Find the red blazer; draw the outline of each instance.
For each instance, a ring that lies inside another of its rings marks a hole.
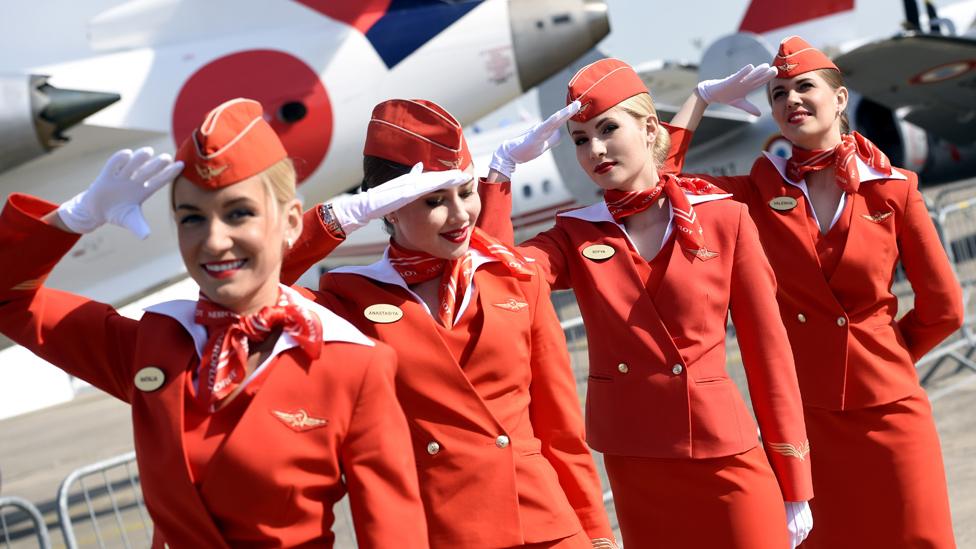
[[[786,334],[775,303],[775,281],[745,207],[713,196],[690,197],[702,225],[708,248],[719,255],[702,262],[676,243],[661,250],[671,254],[660,282],[653,290],[645,286],[646,267],[621,225],[615,223],[604,202],[558,214],[555,227],[523,243],[518,250],[535,259],[553,289],[573,288],[587,329],[590,371],[586,413],[588,440],[592,447],[604,453],[663,458],[711,458],[743,452],[757,446],[756,425],[725,368],[726,319],[730,309],[748,378],[753,406],[762,431],[764,445],[786,501],[802,501],[812,497],[809,463],[805,458],[808,447],[796,377]],[[491,233],[510,235],[510,188],[507,183],[481,186],[483,207],[479,223]],[[591,245],[609,245],[615,252],[609,259],[591,260],[582,254]]]
[[[337,269],[322,276],[317,301],[340,313],[367,334],[398,350],[397,393],[411,428],[415,458],[432,547],[503,548],[564,538],[583,529],[590,538],[614,538],[603,503],[599,476],[584,440],[583,418],[562,330],[551,304],[548,289],[537,272],[528,282],[515,279],[498,262],[482,257],[475,262],[476,295],[458,316],[482,324],[458,361],[445,343],[425,305],[411,292],[385,259],[367,267]],[[338,243],[322,226],[314,209],[307,213],[304,233],[294,248],[299,254],[286,258],[287,272],[297,276]],[[378,304],[395,305],[404,315],[394,323],[375,323],[364,315],[366,308]]]
[[[769,155],[757,159],[749,176],[718,178],[703,176],[732,193],[736,199],[747,204],[779,283],[777,298],[793,349],[804,405],[834,410],[855,409],[888,403],[906,397],[919,388],[914,362],[961,326],[963,319],[962,293],[918,189],[917,175],[907,170],[897,170],[888,178],[858,160],[862,183],[843,212],[848,225],[843,252],[837,267],[827,276],[822,270],[809,228],[814,221],[802,190],[786,181],[785,160]],[[896,322],[897,300],[890,290],[896,263],[900,260],[915,293],[914,307]],[[769,201],[782,196],[792,197],[798,205],[789,211],[773,210]]]
[[[42,286],[43,279],[78,239],[39,220],[55,206],[23,195],[12,195],[0,218],[0,262],[7,266],[0,274],[0,331],[43,358],[131,405],[136,451],[146,505],[155,525],[154,546],[179,548],[260,547],[332,547],[333,506],[348,491],[360,548],[428,547],[407,425],[394,397],[395,355],[389,347],[374,342],[333,313],[299,296],[299,301],[319,314],[326,338],[321,356],[313,362],[288,349],[273,357],[261,385],[239,422],[214,455],[198,490],[191,480],[183,445],[183,414],[187,380],[207,336],[193,321],[194,301],[170,302],[151,309],[138,321],[122,317],[110,306]],[[163,370],[165,383],[151,393],[136,389],[134,379],[148,365]],[[328,423],[320,426],[293,426],[273,412],[296,413],[301,410]]]

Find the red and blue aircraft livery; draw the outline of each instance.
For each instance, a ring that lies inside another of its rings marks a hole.
[[[247,97],[263,103],[266,117],[278,134],[295,164],[299,183],[308,178],[324,160],[330,147],[333,130],[333,108],[326,88],[316,72],[303,61],[285,52],[270,50],[249,50],[230,54],[214,60],[199,69],[183,85],[173,106],[172,135],[178,146],[210,109],[224,101],[238,97]],[[474,8],[484,0],[447,1],[443,0],[295,0],[327,17],[346,23],[365,35],[388,67],[393,67]]]
[[[389,68],[393,67],[480,4],[484,0],[363,0],[350,2],[339,0],[295,0],[333,19],[345,22],[363,33]]]

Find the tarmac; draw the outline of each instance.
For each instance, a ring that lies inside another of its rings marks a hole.
[[[133,447],[128,405],[92,389],[69,403],[0,421],[0,483],[0,496],[21,496],[40,508],[48,524],[54,547],[64,547],[55,512],[58,486],[71,470],[130,451]],[[942,443],[957,543],[960,549],[976,549],[976,420],[976,373],[968,370],[954,371],[954,366],[946,365],[934,378],[928,389]],[[338,513],[336,527],[336,549],[355,548],[348,509],[344,506]],[[123,547],[118,533],[103,527],[109,547]],[[736,377],[738,355],[734,345],[729,348],[730,367]],[[80,544],[94,543],[93,535],[82,533],[80,524],[78,536]],[[127,517],[125,527],[129,529],[142,529],[137,520]],[[24,538],[13,543],[13,547],[37,547]],[[129,532],[138,548],[142,538]]]

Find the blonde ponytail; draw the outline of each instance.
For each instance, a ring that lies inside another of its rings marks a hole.
[[[616,106],[638,120],[641,124],[645,123],[647,119],[653,116],[659,123],[659,128],[652,149],[652,157],[655,163],[658,168],[662,167],[667,158],[670,148],[670,135],[666,129],[661,125],[651,96],[647,93],[640,93],[621,102]]]

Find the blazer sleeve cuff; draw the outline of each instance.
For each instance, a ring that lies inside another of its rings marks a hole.
[[[805,440],[800,443],[786,443],[764,442],[765,449],[771,466],[778,480],[784,500],[797,502],[810,500],[814,497],[810,464],[810,449],[809,442]]]
[[[36,290],[61,258],[73,247],[82,235],[64,231],[43,221],[43,217],[57,208],[55,204],[26,194],[14,193],[9,198],[0,215],[0,264],[6,266],[0,275],[0,295],[7,295],[11,292]]]

